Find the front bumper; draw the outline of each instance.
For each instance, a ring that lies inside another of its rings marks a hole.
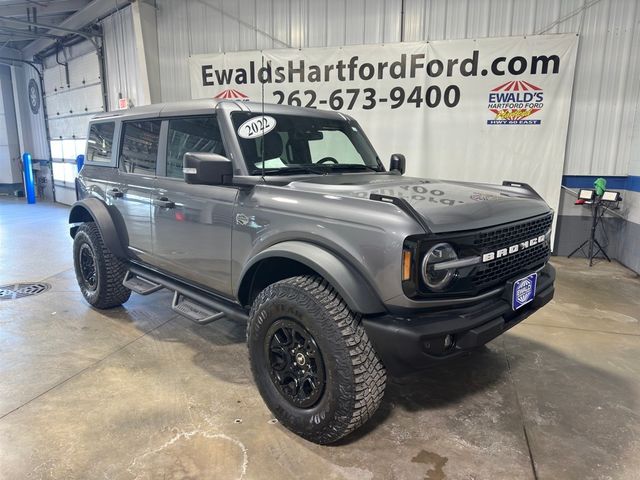
[[[502,294],[475,304],[461,308],[438,309],[431,312],[421,312],[413,316],[398,316],[388,315],[363,318],[363,325],[376,351],[390,373],[397,376],[426,368],[440,362],[454,358],[483,345],[505,332],[525,319],[550,301],[554,294],[555,269],[549,263],[539,271],[536,298],[515,312],[511,309],[510,292],[507,287]],[[451,335],[452,344],[447,347],[444,342],[447,335]]]

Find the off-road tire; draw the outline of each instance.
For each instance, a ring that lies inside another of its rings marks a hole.
[[[128,268],[125,262],[116,257],[104,244],[99,230],[93,221],[80,226],[74,238],[73,251],[75,273],[81,292],[88,303],[99,309],[106,309],[119,306],[128,300],[131,294],[131,290],[122,285],[123,280]],[[80,251],[84,245],[88,245],[94,255],[96,271],[96,284],[93,289],[84,279],[80,268]]]
[[[270,285],[257,296],[251,308],[247,337],[251,369],[259,391],[268,407],[280,423],[301,437],[319,444],[329,444],[347,435],[367,422],[378,408],[383,397],[386,384],[386,371],[373,348],[361,323],[361,316],[351,311],[341,297],[328,283],[318,276],[307,275],[289,278]],[[291,319],[303,326],[313,336],[322,356],[325,373],[324,391],[315,404],[308,408],[298,408],[280,393],[270,375],[270,364],[265,348],[266,335],[271,325],[282,318]]]

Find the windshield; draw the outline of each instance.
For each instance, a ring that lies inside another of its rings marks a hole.
[[[262,174],[263,154],[265,175],[279,175],[309,173],[325,174],[334,171],[384,171],[375,152],[358,126],[343,120],[318,118],[289,115],[273,115],[243,112],[232,112],[232,120],[250,176]]]

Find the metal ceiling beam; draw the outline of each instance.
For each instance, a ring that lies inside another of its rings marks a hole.
[[[71,13],[81,9],[87,5],[87,0],[65,0],[43,5],[34,4],[33,2],[25,2],[24,5],[11,5],[2,7],[2,14],[5,16],[26,16],[26,8],[36,6],[38,13],[38,17],[43,18],[41,17],[66,13]]]
[[[82,36],[86,38],[98,37],[102,34],[85,32],[68,28],[57,26],[33,22],[34,21],[25,20],[3,16],[0,16],[0,20],[9,22],[16,23],[33,26],[40,28],[59,31],[71,34],[74,34]]]
[[[39,38],[35,35],[31,35],[15,34],[4,33],[0,31],[0,42],[7,42],[7,44],[11,42],[21,42],[33,40],[35,38]],[[3,45],[3,47],[5,46],[7,45]]]
[[[60,38],[55,35],[46,33],[37,33],[33,31],[24,30],[16,29],[2,25],[0,25],[0,35],[5,33],[14,35],[13,34],[31,38],[35,38],[46,37],[55,39]]]
[[[21,59],[21,54],[20,50],[19,50],[13,46],[4,45],[0,51],[0,52],[7,57],[11,55],[11,58]]]
[[[131,3],[129,0],[116,0],[112,1],[100,0],[93,0],[92,2],[60,23],[59,27],[76,30],[83,28],[96,21]],[[37,39],[29,44],[22,50],[25,58],[29,58],[41,51],[54,44],[55,41],[48,39]]]

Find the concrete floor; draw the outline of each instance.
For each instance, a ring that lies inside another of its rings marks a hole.
[[[30,206],[14,200],[0,199],[0,285],[20,281],[47,281],[53,288],[40,296],[0,302],[0,479],[11,479],[301,478],[310,479],[640,479],[640,279],[618,264],[601,263],[589,270],[584,259],[553,259],[558,271],[557,293],[553,303],[475,355],[423,374],[390,382],[382,408],[365,428],[336,446],[320,447],[298,438],[273,421],[252,383],[246,354],[244,326],[224,320],[203,328],[171,313],[169,293],[162,292],[149,297],[134,296],[124,307],[101,313],[85,304],[75,284],[66,221],[67,208],[49,204]]]

